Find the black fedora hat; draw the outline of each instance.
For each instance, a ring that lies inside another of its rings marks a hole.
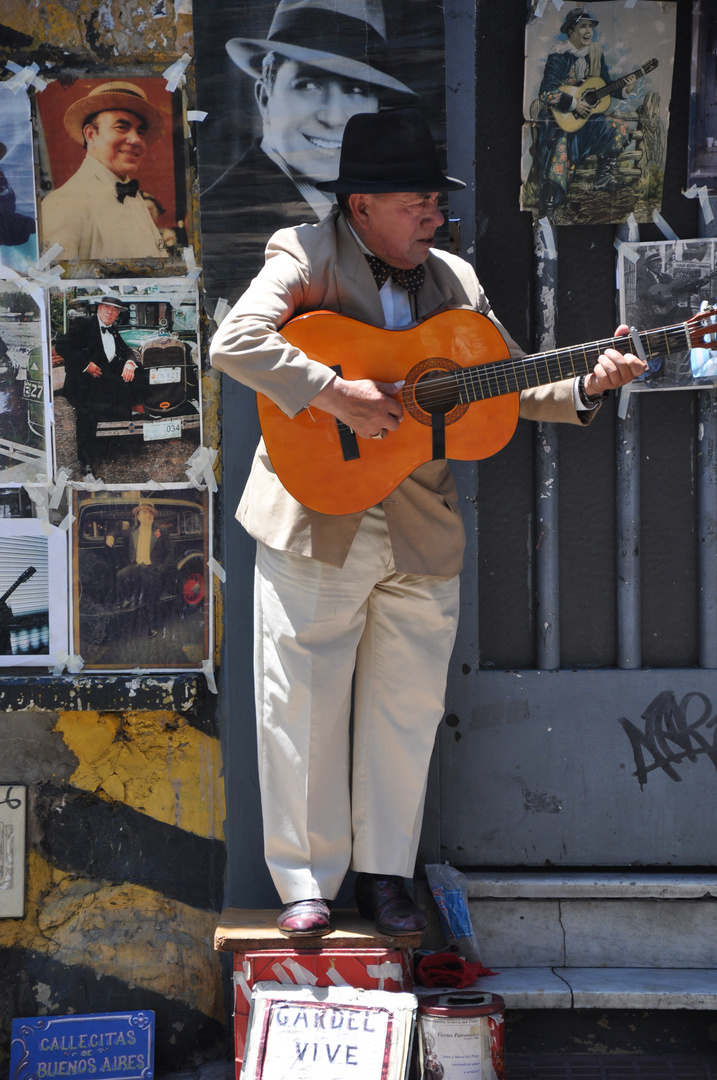
[[[323,191],[349,193],[371,193],[457,190],[466,187],[463,181],[443,175],[435,145],[426,118],[414,107],[381,111],[375,114],[363,113],[354,115],[347,122],[343,136],[338,179],[318,183],[316,187]]]

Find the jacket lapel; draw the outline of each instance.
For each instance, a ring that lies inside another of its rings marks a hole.
[[[418,318],[422,320],[442,310],[448,309],[457,306],[454,293],[448,294],[444,285],[442,289],[437,279],[437,273],[442,265],[438,259],[430,253],[425,263],[426,273],[424,283],[417,297]]]
[[[337,249],[336,280],[340,310],[342,314],[376,326],[383,327],[385,322],[383,308],[372,272],[366,259],[349,228],[343,215],[340,215],[337,222]]]

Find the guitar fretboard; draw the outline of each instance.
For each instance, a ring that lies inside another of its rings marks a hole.
[[[461,369],[452,374],[458,389],[460,402],[464,404],[512,393],[588,373],[592,371],[599,357],[608,348],[634,353],[635,349],[631,336],[623,336],[531,355],[519,358],[511,358]],[[650,331],[640,332],[638,336],[648,359],[690,349],[692,345],[687,325],[683,323],[677,325]]]

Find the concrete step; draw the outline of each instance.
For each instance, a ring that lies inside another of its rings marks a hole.
[[[492,969],[632,969],[658,971],[665,969],[717,969],[717,874],[602,873],[476,872],[467,874],[470,911],[483,962]]]
[[[575,967],[571,968],[521,967],[517,968],[503,968],[494,975],[479,978],[470,989],[497,994],[504,999],[507,1009],[558,1009],[665,1010],[717,1010],[717,969],[668,969]]]

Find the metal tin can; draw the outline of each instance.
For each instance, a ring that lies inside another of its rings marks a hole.
[[[504,1000],[499,996],[489,993],[446,991],[419,999],[418,1021],[420,1073],[422,1080],[505,1080],[504,1039]]]

